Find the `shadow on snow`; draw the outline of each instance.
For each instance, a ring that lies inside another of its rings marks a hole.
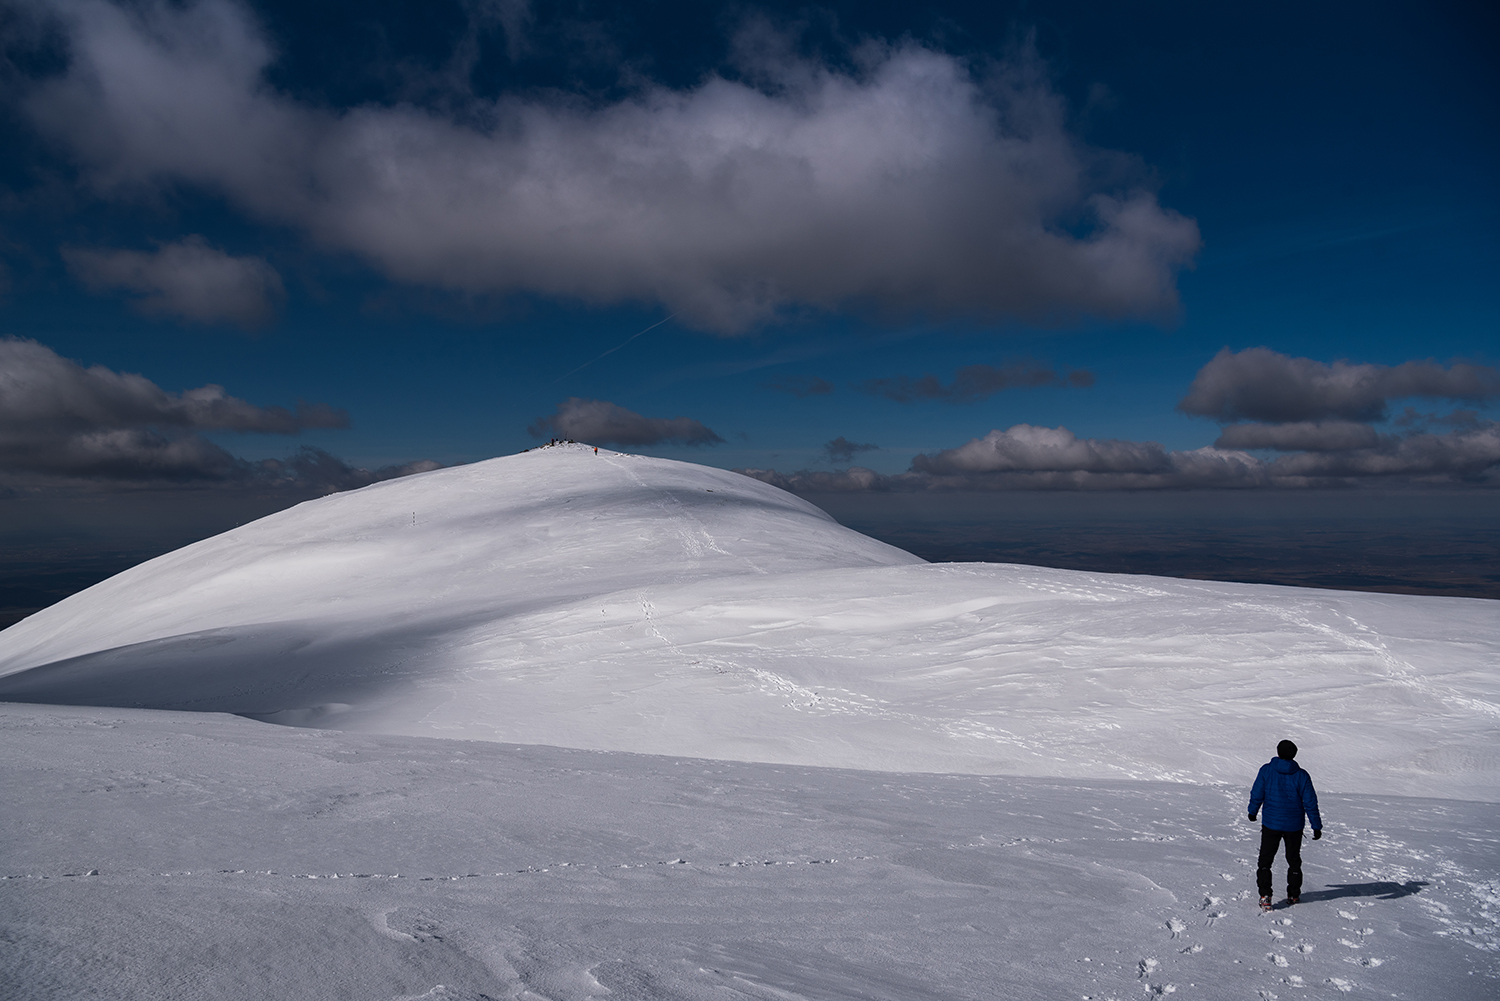
[[[1299,903],[1326,901],[1352,897],[1374,897],[1387,900],[1395,899],[1416,894],[1430,884],[1426,882],[1412,881],[1401,883],[1386,881],[1351,884],[1327,884],[1327,889],[1302,893]]]

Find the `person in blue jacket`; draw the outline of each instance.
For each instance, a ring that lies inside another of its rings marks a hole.
[[[1249,820],[1254,821],[1264,806],[1264,817],[1256,877],[1261,906],[1268,909],[1272,906],[1272,867],[1280,845],[1284,843],[1288,869],[1288,904],[1297,904],[1301,893],[1302,877],[1300,851],[1305,821],[1310,819],[1314,841],[1321,838],[1323,825],[1319,811],[1316,793],[1309,775],[1294,761],[1298,749],[1291,740],[1282,740],[1277,746],[1277,756],[1261,767],[1252,787],[1248,807]]]

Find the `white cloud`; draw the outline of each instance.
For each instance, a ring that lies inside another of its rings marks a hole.
[[[1171,451],[1154,442],[1079,438],[1067,429],[1017,425],[1005,431],[994,430],[957,448],[915,456],[909,472],[887,476],[856,467],[844,472],[799,471],[785,474],[772,469],[744,469],[740,472],[795,492],[882,490],[1113,490],[1340,487],[1383,480],[1484,484],[1496,484],[1500,457],[1500,422],[1478,421],[1446,434],[1378,435],[1372,447],[1364,447],[1363,425],[1240,426],[1239,435],[1255,435],[1253,447],[1269,449],[1277,431],[1288,431],[1281,443],[1288,448],[1303,448],[1267,462],[1240,450],[1216,447]],[[1341,435],[1349,447],[1337,447]]]
[[[760,89],[714,75],[688,90],[649,87],[611,105],[506,98],[469,107],[462,121],[413,106],[367,106],[343,112],[313,109],[275,92],[262,76],[273,50],[245,8],[226,0],[174,5],[157,0],[129,8],[100,0],[54,0],[50,5],[67,32],[72,57],[65,74],[36,84],[25,101],[32,122],[74,154],[101,193],[185,182],[215,190],[263,219],[304,228],[326,247],[358,253],[398,281],[474,293],[532,292],[599,303],[658,300],[700,328],[736,332],[792,307],[832,308],[861,302],[896,310],[1051,318],[1078,315],[1167,317],[1177,308],[1176,276],[1200,246],[1197,227],[1141,190],[1098,187],[1097,152],[1069,135],[1061,102],[1023,56],[984,86],[954,57],[910,42],[862,50],[857,73],[773,55]],[[1074,236],[1079,219],[1092,220],[1089,232]]]
[[[1249,487],[1267,485],[1266,463],[1243,452],[1211,448],[1172,452],[1155,442],[1079,438],[1066,428],[1048,428],[1021,424],[1004,431],[996,430],[956,448],[914,458],[911,472],[928,476],[931,487],[950,489],[1150,489],[1204,487]]]
[[[913,462],[913,471],[941,474],[987,473],[1016,471],[1146,473],[1161,473],[1170,469],[1171,463],[1166,450],[1155,442],[1134,442],[1110,439],[1079,439],[1065,427],[1050,428],[1021,424],[1004,431],[994,430],[959,447],[930,455],[919,455]]]
[[[285,293],[280,276],[262,257],[235,257],[210,246],[196,234],[174,243],[166,243],[153,253],[125,250],[107,250],[67,247],[61,251],[72,273],[93,291],[125,291],[141,294],[135,305],[143,314],[168,316],[200,323],[232,323],[249,329],[271,322]]]
[[[909,472],[885,476],[857,466],[843,472],[802,471],[786,474],[773,470],[745,469],[739,471],[788,490],[807,492],[869,490],[1076,490],[1204,488],[1243,488],[1273,485],[1268,464],[1244,452],[1211,448],[1173,452],[1154,442],[1079,438],[1066,428],[1048,428],[1022,424],[1004,431],[996,430],[956,448],[915,456]]]

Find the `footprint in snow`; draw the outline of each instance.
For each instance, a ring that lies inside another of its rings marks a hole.
[[[1276,929],[1269,929],[1269,935],[1274,939],[1280,940],[1285,938],[1285,933]]]
[[[1304,955],[1312,953],[1315,949],[1315,945],[1305,942],[1300,942],[1294,947],[1296,951]]]
[[[1159,963],[1157,959],[1153,958],[1144,958],[1139,961],[1138,967],[1140,979],[1148,977],[1154,973],[1158,967]]]
[[[1352,991],[1354,986],[1352,982],[1339,978],[1329,978],[1326,982],[1337,990],[1343,993],[1348,993]]]
[[[1337,913],[1339,917],[1345,920],[1353,921],[1358,919],[1358,915],[1344,910],[1339,910]]]
[[[1361,966],[1369,968],[1377,967],[1383,964],[1384,960],[1376,957],[1364,957],[1357,960],[1353,957],[1346,957],[1345,962],[1356,963]]]
[[[1289,962],[1285,956],[1274,953],[1268,953],[1266,959],[1279,968],[1285,968],[1289,966]]]
[[[1204,945],[1195,943],[1180,950],[1181,954],[1196,954],[1202,952],[1204,949]]]
[[[1172,938],[1176,938],[1181,933],[1187,929],[1186,923],[1175,917],[1168,919],[1166,925]]]

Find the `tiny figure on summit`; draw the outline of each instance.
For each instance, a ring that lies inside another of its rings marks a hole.
[[[1277,746],[1277,756],[1260,768],[1251,790],[1248,808],[1249,819],[1254,822],[1263,805],[1265,810],[1256,876],[1262,910],[1272,908],[1272,868],[1279,846],[1284,842],[1288,871],[1288,904],[1296,904],[1300,897],[1302,883],[1301,846],[1305,820],[1311,820],[1314,841],[1322,837],[1322,823],[1315,790],[1309,775],[1294,761],[1298,749],[1291,740],[1282,740]]]

